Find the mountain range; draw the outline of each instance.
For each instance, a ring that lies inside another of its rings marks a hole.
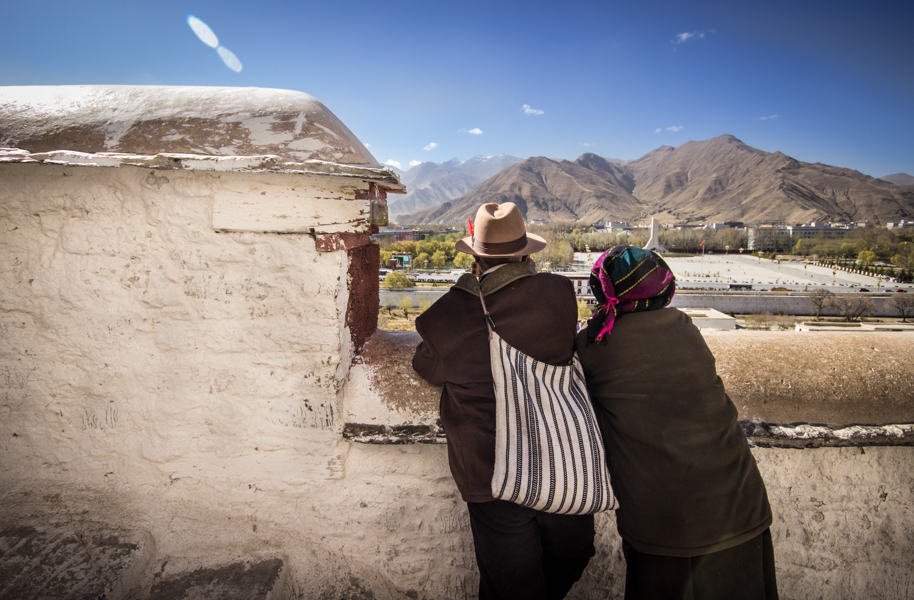
[[[448,199],[438,206],[413,212],[399,211],[395,220],[401,223],[464,223],[483,203],[515,202],[528,221],[593,223],[608,220],[631,221],[655,216],[664,221],[693,222],[797,223],[814,221],[883,223],[914,218],[914,187],[906,174],[889,175],[898,183],[865,175],[854,170],[815,163],[803,163],[779,152],[769,153],[747,145],[729,134],[709,140],[685,143],[677,147],[663,146],[634,161],[614,161],[587,152],[573,161],[535,157],[511,163],[459,197]],[[421,189],[434,188],[434,177],[414,180],[423,182]]]
[[[506,154],[496,156],[484,156],[478,155],[466,161],[455,158],[443,163],[425,162],[411,168],[401,175],[401,180],[407,187],[407,194],[403,196],[392,196],[388,202],[388,212],[393,219],[398,215],[436,208],[444,203],[462,196],[474,189],[482,182],[502,169],[523,160]]]

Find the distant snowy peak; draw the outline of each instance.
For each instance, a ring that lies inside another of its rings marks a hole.
[[[458,158],[454,158],[442,163],[424,162],[411,168],[401,175],[401,180],[407,187],[407,195],[390,198],[388,204],[390,215],[395,215],[431,209],[466,194],[483,181],[505,168],[523,161],[520,158],[505,154],[494,156],[477,155],[465,161]]]
[[[458,169],[462,165],[466,162],[458,158],[453,158],[450,160],[439,164],[441,167],[451,171]]]
[[[482,177],[488,177],[505,167],[520,162],[524,159],[506,154],[502,154],[495,156],[489,156],[477,155],[465,161],[456,157],[442,163],[424,162],[406,171],[407,182],[411,177],[414,172],[429,171],[431,164],[447,172],[462,172],[474,174],[486,173]]]
[[[487,156],[477,155],[465,161],[455,157],[443,163],[424,162],[411,168],[401,175],[401,181],[406,184],[408,192],[411,187],[419,188],[431,185],[435,179],[450,173],[464,173],[479,179],[479,182],[493,175],[505,167],[521,162],[520,158],[505,154],[494,156]]]
[[[478,155],[464,162],[457,170],[478,177],[483,180],[495,174],[504,168],[520,162],[524,159],[505,154],[501,154],[496,156],[482,156]]]

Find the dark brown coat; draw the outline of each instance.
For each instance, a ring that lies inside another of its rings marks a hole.
[[[604,438],[613,488],[621,508],[616,512],[619,534],[639,552],[687,558],[733,547],[763,532],[773,521],[764,484],[737,418],[737,412],[716,372],[715,359],[689,316],[673,308],[620,315],[605,341],[588,345],[585,330],[577,337],[577,349]]]
[[[415,371],[430,383],[443,385],[440,408],[441,420],[447,436],[450,469],[463,499],[468,502],[491,502],[491,479],[494,471],[495,421],[495,401],[489,355],[488,334],[479,297],[477,277],[465,274],[448,292],[416,320],[416,328],[423,340],[417,348],[413,361]],[[577,305],[572,285],[566,277],[537,273],[531,266],[521,263],[510,263],[486,276],[482,283],[483,292],[496,329],[505,341],[537,360],[552,364],[567,364],[573,356]]]

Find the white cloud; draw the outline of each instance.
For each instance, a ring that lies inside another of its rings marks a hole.
[[[529,104],[523,104],[522,108],[522,112],[526,115],[530,116],[531,115],[543,115],[545,111],[537,109],[533,109]]]
[[[760,117],[760,120],[771,120],[779,118],[780,115],[776,114],[773,115]]]
[[[657,128],[655,131],[656,134],[658,134],[662,132],[662,129],[661,128]]]
[[[475,128],[467,130],[466,128],[463,128],[458,131],[461,133],[473,135],[482,135],[483,131],[479,128]]]
[[[712,33],[715,31],[712,29],[707,32],[703,31],[687,32],[680,33],[676,35],[672,41],[672,43],[676,44],[680,44],[684,43],[688,41],[692,41],[701,39],[705,39],[707,33]]]
[[[369,143],[365,143],[364,145],[366,148],[370,148],[370,144]]]
[[[388,166],[394,167],[398,169],[402,170],[402,167],[400,162],[392,159],[388,159],[384,164]]]
[[[428,151],[429,151],[437,147],[438,145],[437,143],[433,142],[432,142],[427,145],[427,146],[423,148],[423,150]]]
[[[412,167],[418,166],[418,165],[422,164],[422,161],[417,160],[413,160],[409,162],[409,165]]]
[[[685,127],[683,126],[672,126],[666,128],[666,131],[677,132],[681,131]]]
[[[583,143],[583,146],[586,147],[591,147],[596,146],[596,143]]]

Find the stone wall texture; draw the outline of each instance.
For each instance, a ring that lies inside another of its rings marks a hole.
[[[405,357],[350,368],[353,350],[345,313],[351,305],[346,281],[362,276],[343,250],[320,252],[312,235],[215,231],[212,226],[213,199],[219,192],[244,190],[245,174],[35,165],[0,165],[0,529],[29,523],[90,524],[131,532],[148,543],[147,583],[158,574],[213,567],[232,561],[283,558],[295,596],[310,599],[459,599],[476,597],[477,576],[466,510],[450,477],[443,444],[370,445],[347,442],[341,435],[347,396],[366,398],[410,368]],[[914,596],[914,486],[914,447],[887,447],[798,449],[755,448],[754,452],[767,483],[775,515],[773,530],[781,598],[905,598]],[[624,566],[613,514],[598,515],[598,553],[570,597],[582,600],[622,597]],[[386,394],[400,396],[397,404],[377,411],[410,413],[409,388],[392,385]]]

